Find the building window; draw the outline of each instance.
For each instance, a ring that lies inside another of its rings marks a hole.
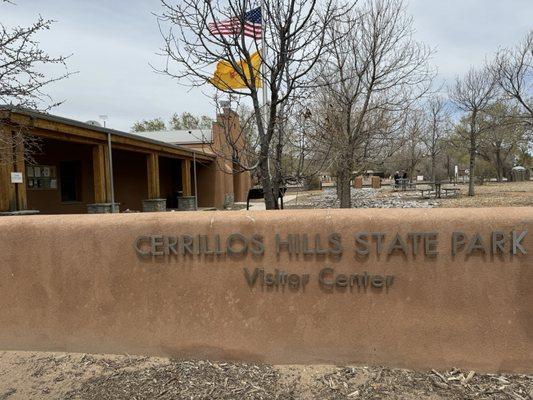
[[[72,202],[81,201],[81,161],[61,161],[59,166],[60,176],[61,198],[62,202]]]

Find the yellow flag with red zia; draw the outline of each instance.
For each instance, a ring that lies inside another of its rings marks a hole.
[[[216,70],[213,77],[210,81],[213,85],[222,90],[233,89],[247,88],[245,81],[233,66],[228,61],[219,61],[216,66]],[[262,85],[260,74],[261,57],[259,52],[255,52],[250,56],[251,62],[251,69],[246,60],[240,60],[238,63],[238,68],[246,78],[246,81],[251,82],[251,72],[253,69],[255,87],[259,89]]]

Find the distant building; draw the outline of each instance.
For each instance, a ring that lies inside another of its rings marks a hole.
[[[238,135],[239,123],[237,114],[229,110],[218,116],[211,131],[176,131],[133,134],[105,128],[92,121],[86,123],[25,109],[2,106],[0,112],[0,212],[35,210],[45,214],[99,212],[111,212],[111,185],[114,185],[114,198],[121,211],[152,211],[180,207],[180,199],[189,209],[196,196],[199,207],[211,207],[222,208],[233,201],[245,201],[250,184],[250,174],[239,172],[234,168],[229,147],[224,142],[230,126],[229,135]],[[22,148],[13,149],[9,144],[21,129],[25,135],[33,135],[39,139],[40,150],[33,155],[34,163],[30,164],[24,160]],[[111,139],[113,180],[111,180],[108,144],[108,135]],[[15,183],[21,177],[23,183]]]

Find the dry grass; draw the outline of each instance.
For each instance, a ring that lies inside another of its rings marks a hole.
[[[533,206],[533,180],[526,182],[489,183],[475,187],[476,195],[472,197],[466,195],[468,190],[467,186],[461,186],[462,193],[460,197],[456,198],[442,199],[437,201],[439,207],[520,207]]]

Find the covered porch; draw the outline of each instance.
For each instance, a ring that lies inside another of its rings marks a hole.
[[[22,213],[29,210],[35,210],[44,214],[115,212],[162,211],[169,209],[195,209],[198,197],[202,199],[203,206],[214,206],[216,199],[208,193],[202,193],[202,187],[210,188],[208,183],[198,183],[200,169],[204,170],[213,164],[213,156],[196,151],[141,138],[125,133],[54,117],[53,122],[48,118],[39,118],[42,114],[26,115],[3,111],[2,118],[10,124],[0,123],[1,143],[14,144],[0,146],[0,212]],[[22,141],[17,137],[20,133],[38,138],[39,148],[29,159],[25,154]],[[202,173],[202,179],[214,179],[215,175]],[[14,173],[22,176],[22,183],[14,179]],[[197,173],[195,186],[195,168]]]

